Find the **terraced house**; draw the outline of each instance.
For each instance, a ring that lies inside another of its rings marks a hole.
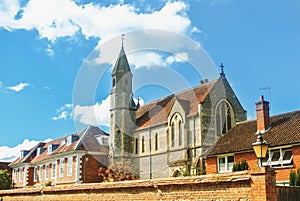
[[[269,102],[264,100],[262,95],[260,99],[256,104],[256,120],[246,121],[238,124],[219,139],[219,140],[208,155],[207,160],[207,173],[218,173],[231,172],[234,163],[246,160],[249,165],[249,169],[252,169],[258,166],[258,160],[252,148],[252,143],[256,141],[257,135],[259,132],[265,141],[269,144],[267,155],[262,161],[262,166],[268,166],[274,168],[276,172],[276,180],[278,185],[288,185],[289,181],[289,175],[291,171],[300,168],[300,111],[294,111],[271,116],[269,113]]]
[[[12,177],[15,187],[37,186],[42,185],[72,184],[77,183],[98,182],[97,171],[97,167],[103,166],[107,166],[108,140],[108,135],[97,127],[91,126],[80,132],[63,137],[46,143],[42,142],[37,144],[36,146],[29,150],[25,150],[21,151],[21,156],[9,165],[12,169]]]

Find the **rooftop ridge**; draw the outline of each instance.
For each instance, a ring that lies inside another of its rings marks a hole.
[[[153,104],[157,102],[159,102],[165,99],[169,98],[173,96],[175,96],[175,97],[182,94],[196,89],[200,87],[204,87],[205,85],[214,84],[212,83],[217,82],[218,79],[215,79],[206,83],[195,86],[194,86],[191,88],[185,89],[182,91],[168,95],[163,97],[147,103],[143,105],[142,104],[140,108]]]

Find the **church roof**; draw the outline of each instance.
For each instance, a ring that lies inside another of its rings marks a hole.
[[[116,73],[123,75],[127,73],[127,72],[131,72],[129,64],[124,50],[123,45],[122,47],[117,60],[113,69],[112,74],[113,75],[118,74]]]
[[[218,80],[215,80],[210,82],[202,84],[193,88],[171,95],[149,103],[142,106],[137,110],[136,116],[138,129],[141,128],[146,128],[150,126],[159,125],[157,124],[167,123],[168,117],[169,114],[176,99],[182,106],[185,109],[186,115],[193,115],[198,113],[198,104],[204,101],[207,96]]]
[[[292,111],[294,112],[285,113],[273,116],[270,119],[270,129],[262,134],[263,139],[267,141],[270,145],[270,147],[275,147],[287,145],[300,144],[300,111]],[[213,156],[221,154],[232,153],[237,152],[252,151],[252,143],[256,141],[257,137],[256,133],[257,129],[256,120],[252,120],[244,122],[238,124],[229,131],[222,137],[218,141],[214,147],[211,150],[208,156]]]

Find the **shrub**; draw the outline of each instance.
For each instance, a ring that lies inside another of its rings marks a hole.
[[[44,186],[48,187],[52,185],[52,182],[50,181],[44,184],[46,185]]]
[[[8,189],[12,188],[12,181],[10,176],[7,170],[0,170],[0,190],[4,189]]]
[[[294,171],[291,169],[289,181],[289,185],[292,186],[300,186],[300,168],[298,168],[297,171]]]
[[[247,160],[242,159],[244,160],[238,162],[233,165],[232,171],[234,172],[239,171],[248,170],[249,165],[248,164],[246,161]]]

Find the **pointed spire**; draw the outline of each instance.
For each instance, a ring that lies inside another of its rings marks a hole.
[[[122,49],[124,46],[125,34],[121,34],[122,44]]]
[[[139,109],[140,107],[140,97],[138,97],[137,100],[136,108]]]
[[[220,65],[221,71],[220,75],[224,77],[225,77],[226,74],[224,72],[224,66],[222,62]]]
[[[122,34],[121,37],[122,42],[121,45],[121,50],[119,54],[118,58],[115,64],[112,74],[113,75],[119,74],[121,77],[125,74],[129,72],[131,72],[129,64],[124,50],[124,38],[125,34]]]

